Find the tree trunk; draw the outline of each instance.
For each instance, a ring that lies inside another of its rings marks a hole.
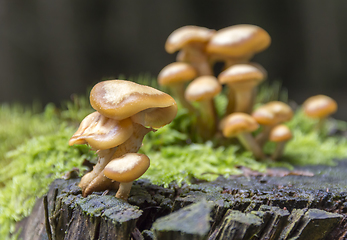
[[[249,176],[233,177],[226,179],[221,177],[212,182],[198,182],[189,186],[185,185],[179,187],[173,184],[169,187],[165,188],[151,184],[146,180],[140,180],[134,183],[127,203],[114,197],[115,192],[95,193],[85,198],[81,197],[81,192],[77,185],[79,179],[64,180],[60,179],[54,181],[44,199],[39,199],[30,216],[17,225],[21,230],[21,237],[26,240],[47,239],[159,239],[207,239],[211,240],[222,239],[347,239],[347,181],[345,175],[347,171],[347,161],[340,161],[336,167],[316,166],[301,168],[283,177],[269,176]],[[298,175],[299,171],[311,171],[315,176]]]

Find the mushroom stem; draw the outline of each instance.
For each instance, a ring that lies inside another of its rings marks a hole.
[[[182,51],[180,59],[191,64],[196,70],[198,72],[198,76],[213,75],[213,73],[210,65],[208,59],[207,55],[204,51],[204,44],[200,44],[196,43],[197,44],[191,44],[185,47],[180,51]]]
[[[281,141],[283,142],[278,142],[276,145],[276,146],[275,150],[271,156],[272,159],[275,160],[279,159],[283,154],[287,141]]]
[[[114,148],[103,150],[99,150],[97,151],[98,157],[98,161],[96,165],[94,166],[92,171],[84,175],[81,180],[78,186],[81,187],[82,191],[83,191],[87,188],[91,181],[98,176],[98,175],[104,168],[111,159],[117,148],[118,147],[114,147]]]
[[[84,189],[82,187],[82,194],[84,197],[90,194],[95,191],[100,191],[108,189],[109,186],[112,186],[112,180],[111,180],[104,176],[103,170],[106,165],[114,158],[118,158],[127,153],[137,153],[140,148],[142,144],[142,140],[147,133],[154,130],[151,128],[147,128],[139,124],[133,123],[134,131],[133,135],[127,140],[122,144],[118,146],[114,152],[107,161],[105,161],[103,165],[97,168],[98,172],[93,173],[93,175],[85,180],[82,177]],[[95,167],[93,170],[94,171]]]
[[[253,88],[236,88],[234,87],[233,89],[235,93],[235,102],[236,100],[235,112],[239,112],[250,113],[253,106]]]
[[[234,112],[235,112],[235,93],[233,89],[229,86],[228,89],[228,95],[227,93],[228,102],[225,113],[225,117],[226,116]]]
[[[210,139],[215,133],[218,125],[217,120],[217,114],[214,101],[213,99],[208,99],[210,100],[206,100],[200,101],[200,107],[201,111],[200,112],[201,114],[199,118],[198,118],[200,123],[199,126],[199,131],[201,135],[206,140]]]
[[[245,132],[243,132],[237,135],[237,136],[242,145],[248,150],[251,151],[256,159],[264,159],[265,157],[265,156],[262,150],[251,134],[252,133]]]
[[[180,84],[175,84],[172,88],[173,93],[175,97],[177,97],[178,100],[182,105],[184,107],[190,112],[192,113],[196,112],[196,109],[185,99],[184,94],[185,92],[185,88],[184,84],[178,83]]]
[[[256,136],[255,140],[260,147],[263,147],[266,142],[268,141],[271,130],[274,128],[274,125],[264,125],[263,127],[263,131]]]
[[[133,182],[132,181],[130,182],[122,183],[122,182],[120,183],[119,188],[115,196],[116,197],[122,199],[126,201],[128,198]]]
[[[254,55],[255,54],[251,54],[237,58],[235,56],[234,58],[230,57],[225,57],[225,62],[224,69],[226,69],[236,64],[239,64],[248,63],[250,60]]]

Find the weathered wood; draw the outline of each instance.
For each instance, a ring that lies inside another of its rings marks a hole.
[[[212,182],[201,182],[180,187],[174,184],[167,188],[155,185],[146,180],[140,180],[134,183],[127,203],[114,197],[115,192],[93,194],[86,198],[81,197],[81,192],[77,185],[79,179],[65,180],[60,179],[53,182],[47,195],[47,210],[52,239],[155,239],[164,236],[170,239],[166,233],[179,239],[185,239],[181,236],[190,236],[189,231],[173,223],[187,221],[192,219],[203,220],[207,216],[211,219],[205,227],[206,234],[196,235],[203,239],[222,239],[228,235],[228,239],[259,239],[305,239],[306,236],[317,232],[317,240],[322,238],[331,239],[342,239],[347,236],[347,182],[346,178],[347,166],[347,161],[341,161],[336,167],[314,166],[297,169],[314,173],[314,177],[293,175],[283,177],[267,176],[234,177],[227,179],[221,177]],[[22,228],[21,237],[28,240],[49,239],[50,234],[46,234],[44,207],[41,199],[39,199],[30,217],[18,224]],[[195,214],[179,215],[196,206],[200,206],[200,210]],[[202,208],[202,198],[210,205],[206,209]],[[195,228],[191,225],[183,224],[191,230]],[[165,229],[159,222],[165,222]],[[181,216],[181,221],[177,221],[177,216]],[[204,217],[197,215],[204,213]],[[200,221],[194,220],[193,224]],[[238,229],[235,233],[234,228]]]
[[[209,203],[204,200],[199,202],[183,208],[173,213],[161,218],[157,219],[154,223],[152,229],[156,236],[158,240],[202,240],[207,239],[207,235],[210,229],[210,216],[212,203]]]

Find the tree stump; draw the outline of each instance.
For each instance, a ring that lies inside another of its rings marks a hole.
[[[296,170],[313,172],[314,176],[289,175],[283,177],[269,176],[245,176],[226,178],[221,177],[212,182],[202,182],[180,187],[174,184],[167,188],[155,185],[144,179],[135,182],[127,202],[114,198],[115,192],[94,193],[86,198],[82,198],[80,189],[77,185],[80,179],[72,179],[68,180],[58,179],[51,184],[49,191],[45,197],[38,200],[30,216],[18,224],[18,229],[21,229],[20,237],[27,240],[46,239],[158,239],[207,239],[211,240],[222,239],[347,239],[347,161],[340,161],[336,167],[318,166],[303,167]]]

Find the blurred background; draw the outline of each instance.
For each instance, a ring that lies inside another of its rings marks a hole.
[[[163,67],[175,60],[175,54],[171,55],[165,52],[164,43],[171,32],[184,25],[197,25],[217,30],[232,25],[245,23],[257,25],[267,30],[272,38],[272,45],[265,51],[256,55],[253,60],[263,65],[269,74],[269,81],[280,80],[289,93],[289,97],[300,104],[311,95],[324,94],[331,96],[338,102],[339,108],[335,118],[347,120],[347,68],[345,64],[347,60],[347,0],[280,0],[232,0],[226,1],[216,0],[212,1],[194,0],[119,0],[115,1],[67,0],[52,1],[42,0],[22,1],[14,0],[1,0],[0,8],[0,102],[15,102],[30,103],[35,100],[58,103],[69,98],[74,93],[85,94],[88,87],[103,79],[115,78],[122,74],[128,77],[146,73],[156,76]]]

